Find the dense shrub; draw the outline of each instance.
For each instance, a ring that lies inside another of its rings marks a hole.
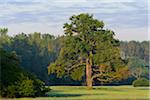
[[[1,95],[4,96],[13,98],[14,97],[18,97],[19,95],[17,91],[18,91],[18,87],[15,85],[10,85],[6,88],[6,92],[5,90],[4,93],[6,95]]]
[[[25,96],[26,97],[30,96],[34,96],[36,91],[34,88],[33,80],[32,80],[27,77],[25,77],[23,81],[22,79],[18,85],[18,91],[20,96]]]
[[[16,54],[12,53],[8,53],[1,49],[0,50],[0,62],[1,60],[0,69],[1,70],[0,77],[0,97],[11,97],[9,98],[18,97],[30,97],[41,96],[46,95],[44,94],[50,90],[46,88],[44,82],[43,82],[35,77],[35,76],[26,72],[20,67],[19,60]]]
[[[143,87],[150,86],[149,84],[149,80],[148,80],[145,78],[142,78],[138,79],[134,81],[133,82],[133,86],[136,87]]]

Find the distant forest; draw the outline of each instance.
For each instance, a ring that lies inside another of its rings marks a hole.
[[[21,64],[20,66],[25,70],[30,73],[31,73],[36,76],[40,79],[44,81],[47,85],[85,85],[85,77],[84,77],[80,80],[74,80],[69,76],[63,76],[62,78],[58,78],[56,74],[54,74],[48,75],[48,67],[51,63],[55,62],[63,45],[65,37],[66,36],[62,36],[56,37],[48,33],[46,33],[42,34],[38,32],[30,33],[32,34],[21,33],[14,36],[10,36],[6,33],[8,33],[8,29],[6,28],[1,28],[0,31],[0,48],[8,52],[12,52],[19,56],[19,60]],[[148,79],[149,75],[149,70],[148,72],[149,66],[149,41],[141,41],[143,42],[135,41],[122,41],[118,44],[120,44],[120,50],[121,50],[120,54],[122,58],[125,62],[129,69],[131,74],[131,76],[124,80],[123,80],[116,82],[109,83],[109,84],[114,85],[128,84],[132,84],[132,81],[139,77],[144,77]],[[137,73],[135,72],[140,72],[141,73]],[[94,83],[97,84],[99,83]]]

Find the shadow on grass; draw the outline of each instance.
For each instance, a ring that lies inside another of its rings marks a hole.
[[[88,95],[88,96],[91,95],[106,95],[104,94],[73,94],[63,93],[57,92],[59,93],[55,92],[49,92],[49,94],[48,92],[46,96],[49,97],[76,97]]]
[[[140,89],[136,89],[139,90],[150,90],[150,88],[138,88]]]
[[[84,94],[65,94],[53,93],[49,94],[51,93],[47,94],[48,97],[76,97],[86,95]]]
[[[121,92],[125,92],[125,90],[116,89],[112,88],[111,89],[109,88],[93,88],[94,90],[98,90],[111,91],[116,91]]]

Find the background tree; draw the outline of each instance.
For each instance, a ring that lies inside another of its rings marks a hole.
[[[2,35],[0,38],[2,41],[6,41],[5,37],[7,37],[11,40],[8,44],[8,42],[1,43],[1,48],[9,52],[15,51],[20,58],[21,62],[21,67],[27,71],[34,74],[39,78],[48,83],[48,80],[47,67],[49,63],[54,61],[55,60],[57,55],[58,55],[58,50],[56,50],[60,47],[56,48],[55,44],[56,45],[58,46],[58,43],[57,43],[54,44],[55,37],[49,34],[43,34],[36,32],[28,35],[24,33],[18,34],[13,37],[11,37],[7,35],[7,31],[5,31],[5,35]],[[6,29],[2,29],[0,30],[4,30]]]
[[[134,58],[143,60],[146,64],[147,66],[149,63],[149,56],[148,58],[149,52],[149,41],[137,42],[139,41],[127,41],[129,42],[125,41],[121,41],[120,44],[120,48],[122,53],[122,57],[127,60],[129,58]]]
[[[0,48],[2,48],[2,45],[6,47],[8,47],[10,45],[11,41],[11,36],[10,38],[7,34],[8,30],[7,28],[0,28]]]
[[[149,79],[149,71],[148,73],[149,65],[149,56],[148,58],[149,52],[148,54],[149,50],[149,41],[137,42],[139,41],[130,41],[126,42],[128,41],[124,42],[122,41],[120,45],[120,47],[122,54],[122,58],[127,61],[128,64],[127,65],[129,68],[131,74],[130,77],[131,80],[134,80],[138,78],[143,77],[147,79]],[[133,81],[129,82],[127,83],[129,84],[133,83],[131,82]],[[127,79],[126,81],[128,81]]]
[[[148,69],[146,66],[146,65],[145,61],[137,58],[132,57],[134,58],[130,58],[128,62],[128,64],[131,75],[137,79],[142,78],[140,77],[148,76],[148,72],[149,74]]]

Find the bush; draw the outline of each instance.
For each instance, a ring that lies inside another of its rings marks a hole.
[[[150,86],[149,84],[149,80],[148,80],[145,78],[142,78],[138,79],[134,81],[133,82],[133,86],[136,87],[145,87]]]
[[[19,59],[18,59],[17,55],[11,53],[7,53],[6,51],[0,49],[0,62],[1,60],[0,69],[1,69],[0,76],[0,97],[11,97],[9,98],[18,97],[29,97],[42,96],[46,95],[44,94],[50,90],[46,88],[44,82],[43,82],[33,75],[24,71],[21,67],[19,63]]]
[[[43,96],[47,95],[45,93],[51,90],[50,89],[49,87],[45,87],[44,81],[43,83],[41,80],[34,78],[36,77],[31,76],[29,77],[22,74],[21,73],[20,80],[17,81],[12,84],[13,85],[8,85],[7,87],[3,87],[0,92],[2,93],[0,95],[3,97],[13,98],[18,97],[16,98],[21,97],[34,97],[39,96]]]
[[[45,96],[45,93],[51,90],[51,89],[46,87],[44,82],[36,78],[36,76],[29,74],[29,78],[34,81],[33,82],[34,90],[36,90],[35,93],[34,97],[35,96]]]
[[[4,92],[7,98],[8,97],[13,98],[13,97],[17,97],[18,95],[17,90],[17,86],[13,85],[11,85],[7,87],[6,93]],[[9,95],[8,96],[8,94],[9,94]]]
[[[36,95],[35,94],[36,90],[34,90],[33,81],[34,80],[26,79],[22,81],[21,80],[21,84],[20,82],[18,89],[19,87],[19,91],[18,91],[20,96],[27,97]]]

